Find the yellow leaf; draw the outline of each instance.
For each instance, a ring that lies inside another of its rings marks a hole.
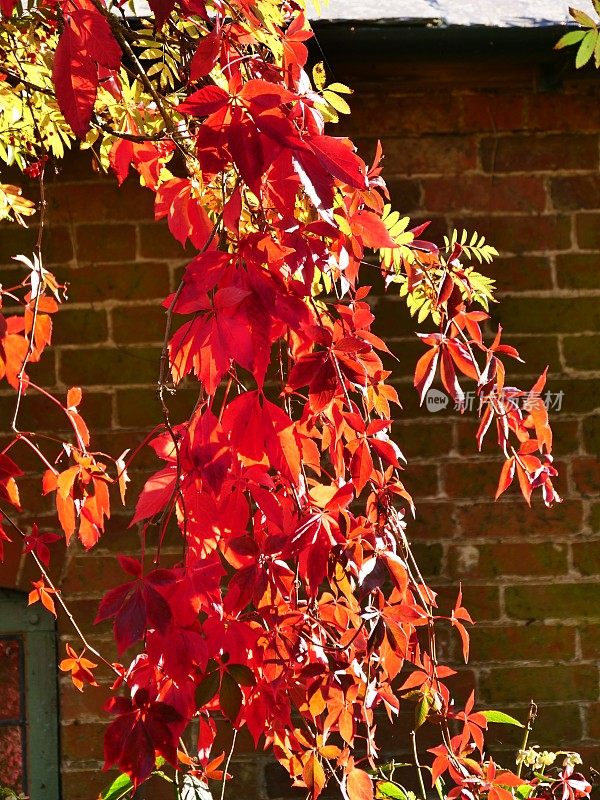
[[[320,91],[324,89],[326,78],[325,70],[323,62],[318,62],[313,68],[312,72],[313,80],[316,88]]]
[[[328,86],[328,89],[339,94],[352,94],[353,90],[344,84],[335,82]]]
[[[323,92],[323,98],[337,111],[343,114],[351,114],[350,108],[348,104],[344,99],[328,89]]]

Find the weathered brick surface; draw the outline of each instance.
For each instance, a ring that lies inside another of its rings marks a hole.
[[[447,63],[441,60],[395,65],[374,61],[364,82],[364,65],[336,65],[336,77],[354,84],[353,115],[341,131],[353,136],[369,158],[379,136],[384,142],[386,172],[394,205],[417,220],[432,219],[431,235],[439,238],[453,225],[476,229],[501,250],[501,258],[487,270],[497,283],[502,303],[492,306],[490,332],[501,323],[527,363],[508,365],[509,375],[529,386],[548,363],[550,391],[563,392],[561,409],[553,417],[563,503],[549,511],[536,501],[529,510],[515,491],[492,503],[501,460],[491,440],[478,455],[473,437],[477,426],[475,410],[461,416],[451,407],[434,415],[421,408],[408,375],[424,348],[413,336],[420,327],[392,291],[376,299],[377,328],[400,363],[386,357],[386,368],[393,369],[403,406],[393,432],[409,463],[404,479],[418,501],[416,521],[408,520],[407,534],[445,612],[453,607],[460,577],[467,607],[481,624],[474,629],[471,666],[456,681],[462,695],[474,684],[484,700],[523,717],[531,695],[540,703],[540,744],[576,747],[600,766],[600,700],[596,662],[600,648],[600,212],[598,80],[565,74],[564,86],[538,94],[538,64],[506,59]],[[96,448],[117,455],[162,421],[156,394],[157,360],[164,333],[165,311],[158,303],[174,287],[191,252],[174,241],[163,223],[152,222],[152,195],[129,180],[123,189],[89,171],[89,154],[70,157],[48,188],[48,223],[45,235],[45,261],[69,287],[70,301],[55,318],[54,349],[31,375],[62,396],[73,382],[94,387],[84,398],[82,410],[92,429]],[[116,510],[96,556],[74,549],[62,568],[62,588],[84,628],[93,630],[93,641],[117,660],[109,624],[91,628],[101,590],[122,580],[113,554],[136,550],[136,533],[128,528],[129,511]],[[111,777],[99,772],[103,689],[79,696],[63,678],[61,692],[64,800],[89,800]],[[235,794],[257,800],[295,797],[277,767],[251,755],[249,742],[239,741],[241,783]],[[10,256],[31,250],[37,234],[34,224],[28,230],[0,227],[0,280],[5,283],[20,275]],[[31,429],[62,434],[66,420],[32,391],[23,401],[22,418]],[[7,546],[0,584],[10,585],[21,563],[19,587],[26,588],[31,574],[16,546]],[[21,482],[24,499],[52,527],[36,478],[29,473]],[[186,385],[169,403],[174,421],[189,413],[197,399],[195,387]],[[132,487],[138,488],[156,460],[146,449],[132,471]],[[388,749],[399,752],[406,748],[407,714],[386,740]],[[461,650],[455,637],[443,630],[440,648],[458,662]],[[9,420],[13,401],[4,390],[0,393],[0,414]],[[176,535],[165,542],[167,558],[174,558],[180,544]],[[73,636],[64,620],[60,622],[61,649]],[[161,800],[165,784],[139,794]],[[498,748],[513,743],[512,732],[501,730]],[[35,468],[28,451],[21,445],[25,465]],[[221,725],[220,738],[226,747],[227,727]]]

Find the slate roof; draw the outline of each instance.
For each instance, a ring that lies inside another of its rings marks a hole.
[[[323,3],[321,22],[340,22],[347,21],[373,25],[413,24],[446,27],[452,26],[467,27],[482,26],[496,28],[525,28],[564,25],[570,21],[568,12],[569,0],[331,0],[327,6]],[[311,13],[312,19],[318,19],[317,14]]]

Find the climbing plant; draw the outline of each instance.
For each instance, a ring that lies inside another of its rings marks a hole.
[[[439,246],[390,205],[379,146],[371,165],[364,162],[349,139],[333,135],[333,124],[350,111],[351,88],[329,80],[322,63],[308,67],[311,32],[303,2],[295,0],[150,0],[151,15],[136,21],[127,6],[96,0],[1,0],[0,157],[39,182],[40,203],[30,200],[12,183],[0,183],[0,215],[23,225],[38,213],[38,235],[34,253],[14,256],[25,271],[21,283],[1,289],[5,313],[0,318],[0,375],[14,390],[13,438],[0,455],[1,540],[20,536],[40,571],[28,598],[68,617],[81,641],[59,664],[79,690],[93,691],[100,669],[114,677],[104,749],[105,764],[124,773],[106,797],[120,796],[171,764],[180,787],[227,778],[226,754],[214,750],[217,711],[236,732],[245,729],[286,768],[292,783],[316,799],[329,782],[348,800],[406,796],[393,771],[378,761],[377,721],[412,702],[416,709],[413,741],[418,778],[453,797],[505,800],[565,791],[562,798],[586,796],[590,786],[574,771],[574,759],[542,778],[534,771],[527,779],[494,763],[483,746],[488,723],[520,724],[498,711],[476,711],[472,695],[464,707],[454,703],[446,682],[455,672],[438,658],[437,626],[452,626],[468,659],[470,617],[458,588],[452,612],[442,614],[409,545],[414,504],[403,482],[404,456],[389,432],[400,405],[381,356],[391,353],[374,331],[369,286],[381,274],[388,290],[406,299],[407,312],[428,325],[413,380],[422,403],[436,378],[460,408],[469,384],[480,398],[479,447],[489,430],[499,444],[499,496],[515,479],[527,503],[537,491],[548,506],[560,500],[553,486],[552,436],[542,395],[545,372],[532,387],[516,388],[506,381],[505,362],[520,356],[497,332],[483,336],[495,285],[481,272],[497,253],[481,234],[455,231]],[[80,387],[59,398],[34,383],[27,371],[52,341],[52,318],[64,298],[63,285],[44,266],[45,172],[77,145],[90,151],[90,161],[122,184],[129,176],[155,194],[155,218],[166,219],[172,236],[195,249],[176,291],[164,300],[164,344],[156,368],[160,424],[146,437],[160,464],[136,498],[127,494],[127,471],[138,451],[111,457],[99,452],[80,412]],[[139,557],[117,556],[122,582],[101,600],[95,622],[111,621],[122,664],[113,662],[92,646],[47,571],[53,549],[79,542],[90,551],[104,534],[112,503],[132,504],[130,536],[139,536]],[[22,447],[35,452],[43,471],[40,490],[55,507],[62,534],[21,526],[18,487]],[[63,441],[20,429],[24,395],[39,394],[68,418],[72,435]],[[174,419],[169,406],[182,381],[198,389],[188,419]],[[417,732],[425,723],[437,729],[439,745],[419,757]],[[181,546],[178,563],[161,559],[164,541]],[[534,757],[521,760],[535,770]]]

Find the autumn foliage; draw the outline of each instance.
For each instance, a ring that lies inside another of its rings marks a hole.
[[[125,666],[109,663],[83,640],[81,653],[71,647],[61,664],[79,690],[93,691],[97,661],[115,677],[104,754],[107,768],[115,765],[138,785],[152,773],[157,755],[202,782],[223,777],[222,754],[213,751],[218,711],[236,731],[247,728],[258,747],[270,749],[296,784],[316,799],[330,780],[348,800],[395,797],[376,777],[378,717],[394,718],[405,703],[417,703],[415,728],[427,722],[439,730],[439,746],[432,750],[433,782],[445,777],[452,795],[507,800],[525,781],[487,758],[483,738],[490,716],[453,703],[446,683],[454,671],[437,660],[434,630],[440,623],[453,626],[468,659],[470,618],[459,591],[451,615],[441,614],[411,552],[409,537],[413,504],[401,478],[406,461],[389,432],[399,399],[381,359],[388,347],[374,332],[368,285],[382,273],[389,291],[401,291],[411,312],[431,325],[413,376],[422,401],[436,378],[459,406],[469,384],[481,398],[478,446],[487,434],[497,438],[500,454],[498,496],[516,479],[527,503],[538,489],[547,505],[560,500],[553,487],[552,436],[541,395],[546,375],[522,390],[507,383],[505,361],[520,357],[496,332],[489,340],[483,334],[494,286],[472,264],[487,263],[496,252],[479,238],[456,234],[439,247],[389,207],[379,147],[372,164],[366,164],[348,139],[327,134],[325,125],[347,111],[347,86],[327,83],[321,66],[307,70],[311,30],[301,3],[272,0],[150,0],[153,21],[131,26],[100,0],[38,0],[25,11],[12,0],[2,0],[2,37],[14,45],[0,87],[20,109],[24,125],[6,156],[43,183],[45,164],[76,137],[95,147],[120,184],[133,172],[155,197],[156,219],[166,218],[173,237],[196,248],[177,291],[164,300],[166,327],[162,356],[156,368],[162,421],[147,441],[160,462],[137,499],[126,496],[127,469],[135,453],[113,458],[96,452],[79,408],[81,389],[56,399],[30,381],[26,370],[51,342],[53,314],[62,298],[61,285],[43,266],[43,224],[36,253],[20,261],[29,272],[20,286],[1,287],[6,313],[0,320],[0,373],[15,390],[14,440],[0,456],[3,539],[19,535],[42,571],[29,596],[53,612],[64,601],[46,573],[51,551],[78,537],[88,551],[102,538],[112,502],[132,503],[131,537],[140,536],[140,558],[117,557],[122,583],[104,595],[95,621],[110,620]],[[63,536],[18,527],[18,449],[24,445],[37,452],[43,471],[41,490],[54,503]],[[34,391],[61,408],[73,428],[69,442],[48,442],[18,428],[22,395]],[[168,400],[183,380],[197,386],[197,403],[185,421],[172,420]],[[22,221],[34,210],[14,186],[0,185],[6,215]],[[160,546],[166,539],[182,543],[179,563],[162,563]],[[171,59],[153,71],[143,59],[156,46]],[[154,553],[145,545],[150,532],[159,544]],[[199,734],[191,746],[188,733],[192,720]]]

